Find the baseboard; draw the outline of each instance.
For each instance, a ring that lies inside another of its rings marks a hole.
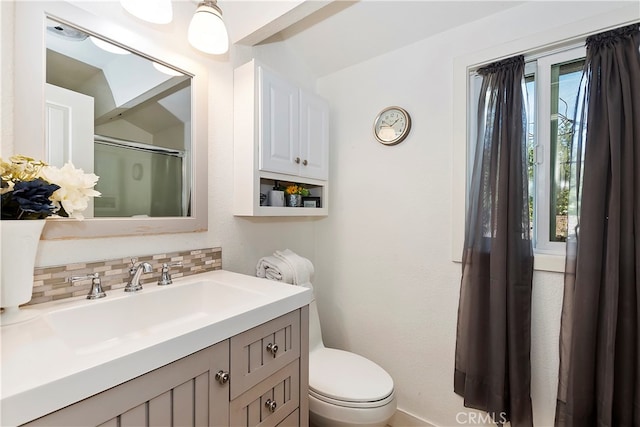
[[[392,418],[389,422],[389,426],[394,427],[437,427],[430,423],[425,420],[421,419],[414,415],[408,413],[402,410],[398,409]]]

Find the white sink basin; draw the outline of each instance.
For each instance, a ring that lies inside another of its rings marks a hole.
[[[122,289],[107,291],[107,297],[97,300],[88,300],[82,297],[50,302],[22,309],[36,313],[32,320],[0,327],[0,357],[2,361],[2,374],[0,378],[0,425],[19,425],[83,399],[160,367],[310,303],[313,297],[312,290],[221,270],[175,279],[173,284],[160,287],[150,281],[144,284],[144,290],[126,294]]]
[[[230,309],[239,310],[250,305],[265,294],[257,290],[232,286],[211,280],[201,280],[196,282],[168,285],[160,288],[154,284],[145,284],[146,288],[138,292],[126,293],[122,290],[113,292],[105,298],[44,313],[43,318],[60,338],[78,354],[86,354],[103,350],[133,340],[139,340],[151,335],[156,336],[160,333],[176,333],[202,325],[216,318],[222,318]]]

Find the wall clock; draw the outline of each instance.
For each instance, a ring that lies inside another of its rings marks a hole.
[[[379,113],[374,122],[374,134],[378,142],[379,142],[385,145],[395,145],[403,141],[408,135],[411,128],[411,118],[407,111],[402,108],[396,106],[392,106],[386,108]]]

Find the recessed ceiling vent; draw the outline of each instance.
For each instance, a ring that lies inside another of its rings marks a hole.
[[[62,38],[66,40],[77,41],[81,41],[85,40],[88,36],[87,34],[77,29],[67,25],[57,22],[48,19],[47,26],[47,31],[56,36]]]

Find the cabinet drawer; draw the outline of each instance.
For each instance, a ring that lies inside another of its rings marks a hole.
[[[231,372],[230,391],[232,400],[239,396],[253,386],[276,372],[296,359],[300,357],[300,311],[296,310],[231,338],[231,346],[230,350],[231,360]],[[273,346],[277,346],[277,351],[273,350]]]
[[[296,427],[300,426],[299,417],[299,409],[297,409],[281,422],[279,423],[277,427]]]
[[[230,410],[230,426],[265,427],[275,427],[288,418],[290,414],[299,407],[299,360],[295,360],[272,376],[262,381],[237,398],[231,401]],[[294,425],[298,426],[297,421]]]

